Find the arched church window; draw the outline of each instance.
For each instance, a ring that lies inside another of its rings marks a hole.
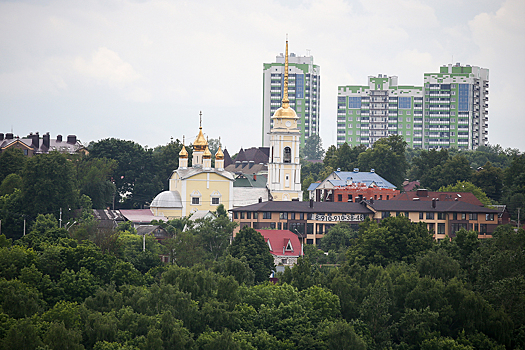
[[[284,163],[291,163],[291,151],[290,147],[285,147],[284,150],[284,155],[283,160],[284,158]]]

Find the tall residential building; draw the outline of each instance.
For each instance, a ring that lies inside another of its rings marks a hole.
[[[462,66],[458,63],[454,65],[442,66],[439,73],[424,73],[425,105],[424,129],[425,127],[424,148],[456,148],[475,149],[479,146],[488,144],[488,88],[489,70],[471,65]]]
[[[379,139],[393,135],[402,135],[410,147],[421,148],[423,136],[423,87],[409,86],[398,86],[398,76],[388,76],[380,74],[376,77],[368,76],[368,86],[338,86],[337,146],[346,142],[352,146],[363,144],[370,146]]]
[[[488,69],[468,65],[462,66],[458,63],[454,65],[442,66],[439,73],[424,73],[424,87],[398,85],[396,76],[380,75],[368,78],[368,86],[338,86],[337,145],[347,142],[351,146],[362,144],[369,146],[381,138],[393,135],[402,135],[410,148],[456,148],[473,149],[488,143]]]
[[[310,135],[319,135],[320,113],[320,67],[313,64],[313,56],[298,56],[291,52],[288,59],[288,82],[289,80],[288,92],[290,107],[296,111],[298,119],[297,123],[301,132],[300,143],[302,146]],[[281,53],[276,59],[276,63],[263,63],[263,107],[262,146],[267,148],[270,144],[270,138],[269,134],[273,122],[271,118],[277,109],[281,107],[284,91],[284,82],[285,56]]]

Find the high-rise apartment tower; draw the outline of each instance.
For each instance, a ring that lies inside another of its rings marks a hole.
[[[313,56],[298,56],[291,52],[288,59],[288,94],[290,107],[296,111],[298,119],[298,127],[301,131],[300,144],[303,145],[308,137],[315,134],[319,135],[320,91],[320,67],[313,64]],[[281,54],[276,59],[276,63],[264,63],[263,78],[263,105],[262,138],[262,146],[268,147],[270,143],[269,133],[273,122],[271,118],[277,109],[281,107],[281,102],[283,98],[284,88],[284,77],[285,55]]]
[[[398,86],[398,76],[388,76],[380,74],[376,77],[368,76],[368,86],[338,86],[337,143],[341,145],[345,142],[352,146],[363,144],[370,146],[379,139],[393,135],[402,135],[410,147],[421,148],[422,144],[423,124],[423,87],[409,86]]]
[[[489,70],[471,65],[462,66],[458,63],[454,65],[442,66],[439,73],[424,73],[425,102],[424,121],[424,148],[447,148],[451,147],[469,149],[475,149],[479,146],[488,144],[488,90]]]
[[[442,66],[439,73],[424,73],[424,86],[399,86],[397,76],[389,77],[381,74],[376,77],[368,77],[368,86],[338,86],[337,145],[347,142],[351,146],[362,144],[369,146],[381,138],[400,134],[411,148],[454,148],[473,149],[488,143],[488,69],[468,65],[462,66],[458,63],[454,65]]]

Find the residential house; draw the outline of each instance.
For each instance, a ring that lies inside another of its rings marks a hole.
[[[279,273],[279,266],[283,267],[286,266],[292,266],[296,264],[299,257],[303,255],[302,244],[297,235],[288,230],[270,230],[258,229],[257,231],[264,237],[265,241],[268,245],[270,252],[274,258],[274,263],[278,269]],[[280,270],[285,271],[282,267]]]

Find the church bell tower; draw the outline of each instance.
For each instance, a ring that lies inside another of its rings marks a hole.
[[[268,166],[268,186],[273,200],[278,201],[302,200],[301,181],[301,169],[299,153],[300,138],[301,132],[297,125],[298,118],[296,112],[289,106],[288,91],[288,41],[286,41],[286,49],[282,106],[276,110],[272,117],[273,125],[269,133],[270,137],[270,158]]]

